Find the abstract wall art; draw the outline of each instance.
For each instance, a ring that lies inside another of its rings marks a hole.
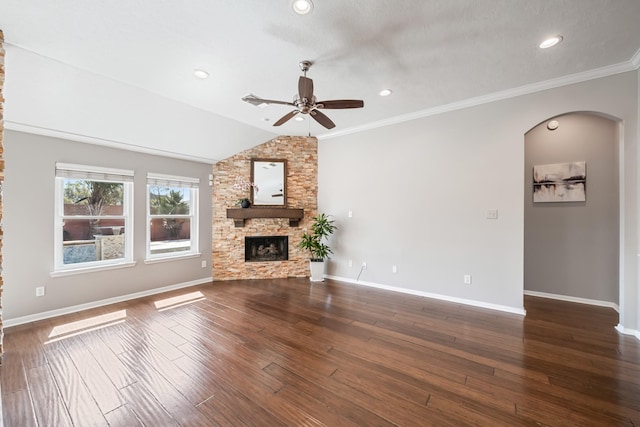
[[[582,202],[586,201],[586,161],[541,165],[534,166],[533,175],[533,203],[559,202]]]

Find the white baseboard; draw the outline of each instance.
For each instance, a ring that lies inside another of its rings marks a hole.
[[[525,290],[524,293],[527,295],[546,298],[591,305],[615,309],[618,313],[620,312],[619,307],[617,304],[611,302],[574,297],[562,295],[552,294],[534,291],[529,291]],[[633,336],[640,340],[640,331],[626,328],[619,323],[615,328],[621,334]]]
[[[590,305],[612,308],[619,313],[619,305],[612,302],[596,300],[570,296],[547,293],[542,292],[525,290],[524,293],[526,295],[545,298],[565,301],[570,302],[580,303]]]
[[[640,331],[626,328],[624,327],[620,324],[618,324],[615,328],[618,332],[625,335],[629,335],[634,336],[639,340],[640,340]]]
[[[524,316],[527,312],[522,308],[518,308],[479,301],[460,298],[409,289],[362,281],[358,281],[351,279],[329,275],[325,275],[326,278],[349,283],[382,289],[429,298],[467,305],[520,315]]]
[[[212,282],[212,278],[208,277],[191,281],[148,290],[111,298],[68,307],[16,318],[10,319],[3,319],[3,327],[6,328],[46,319],[72,313],[116,303],[122,302],[134,299],[153,295],[165,292],[193,286]]]

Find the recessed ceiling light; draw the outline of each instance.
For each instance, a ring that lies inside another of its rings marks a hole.
[[[379,92],[379,95],[383,97],[388,96],[393,92],[389,89],[384,89]]]
[[[209,73],[207,71],[200,69],[195,69],[193,73],[195,77],[199,78],[200,79],[205,79],[209,77]]]
[[[298,116],[293,119],[300,122],[305,120],[306,119],[302,116]]]
[[[560,43],[563,39],[562,35],[558,35],[549,38],[543,41],[539,46],[540,48],[544,49],[552,47]]]
[[[312,1],[310,0],[293,0],[291,5],[295,13],[299,14],[300,15],[305,15],[313,11],[314,6]]]

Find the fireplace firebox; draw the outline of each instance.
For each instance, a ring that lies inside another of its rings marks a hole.
[[[288,236],[245,236],[245,262],[256,262],[279,261],[288,260]]]

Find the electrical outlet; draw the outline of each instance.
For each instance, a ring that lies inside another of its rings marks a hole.
[[[472,276],[468,274],[466,276],[465,274],[463,278],[464,284],[470,285],[472,282]]]
[[[353,217],[353,213],[350,209],[348,212],[348,217],[351,218]]]
[[[365,270],[367,269],[367,263],[363,261],[362,264],[362,269]]]
[[[489,219],[498,219],[498,210],[496,209],[491,209],[486,211],[486,218]]]
[[[392,271],[393,273],[397,273],[397,266],[395,265],[392,266]]]
[[[207,262],[206,260],[202,260],[201,265],[202,268],[206,268],[207,266]]]
[[[353,267],[353,262],[352,260],[348,260],[348,267]]]
[[[41,297],[45,295],[45,287],[43,286],[39,287],[36,287],[36,297]]]

